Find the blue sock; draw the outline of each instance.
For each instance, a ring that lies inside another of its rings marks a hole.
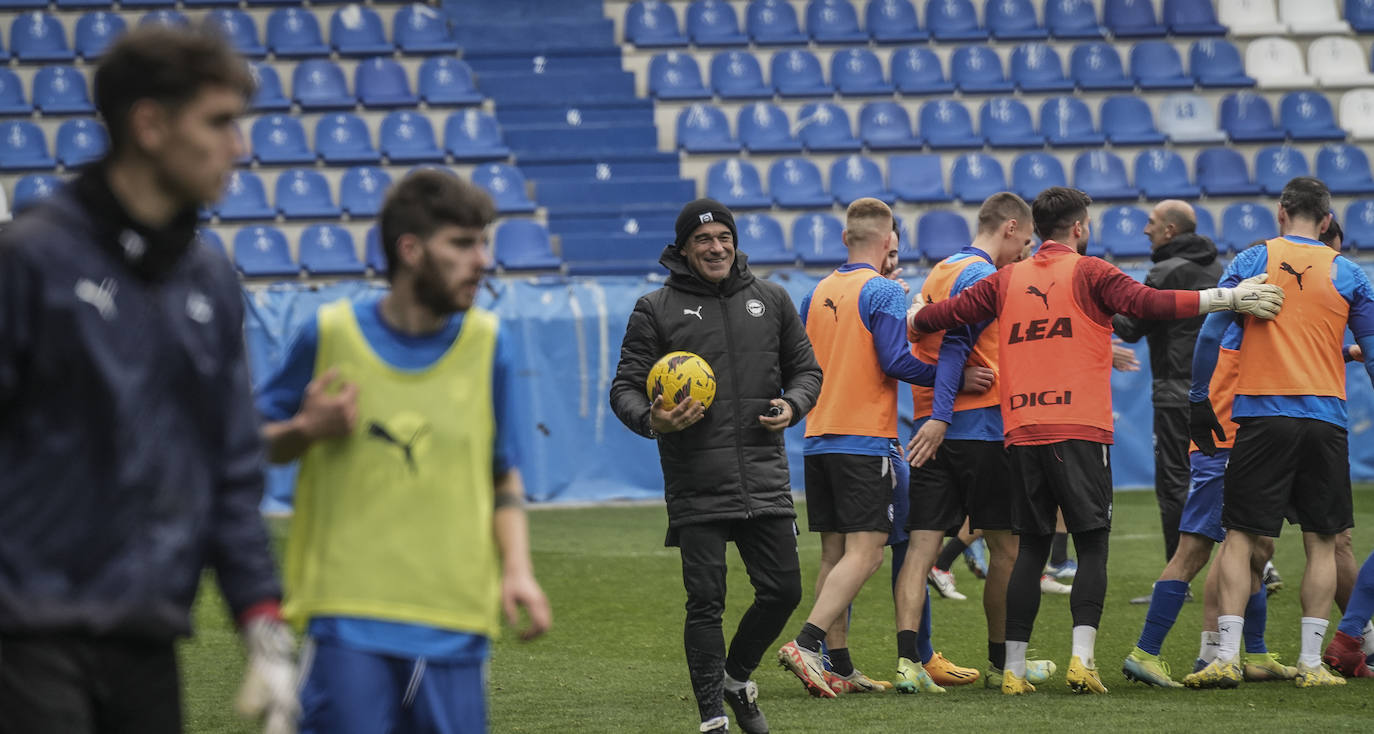
[[[1137,644],[1140,649],[1152,655],[1158,655],[1165,638],[1176,621],[1184,603],[1189,584],[1180,580],[1158,581],[1154,584],[1144,626]]]
[[[1244,614],[1244,625],[1243,632],[1245,652],[1249,654],[1262,654],[1267,652],[1264,636],[1267,622],[1267,591],[1264,587],[1249,597]]]
[[[1361,637],[1365,625],[1374,615],[1374,553],[1371,553],[1360,569],[1345,612],[1338,627],[1339,631],[1356,638]]]
[[[918,653],[922,664],[928,663],[933,656],[934,652],[932,640],[931,611],[930,595],[929,591],[925,596],[922,618],[919,627],[917,641]]]

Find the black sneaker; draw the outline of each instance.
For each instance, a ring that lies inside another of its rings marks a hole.
[[[747,734],[768,734],[769,728],[766,719],[756,704],[758,692],[756,683],[751,680],[746,682],[744,687],[736,691],[725,690],[724,698],[734,714],[736,722],[741,730]]]

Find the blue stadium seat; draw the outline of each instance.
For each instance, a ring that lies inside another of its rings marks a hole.
[[[45,114],[92,114],[95,109],[88,94],[85,76],[74,67],[62,65],[48,65],[38,70],[33,79],[33,106]]]
[[[1228,205],[1223,211],[1221,231],[1222,242],[1218,242],[1219,249],[1225,248],[1234,251],[1242,250],[1256,240],[1273,238],[1279,235],[1278,225],[1274,215],[1271,211],[1253,203],[1245,202]]]
[[[957,41],[982,41],[988,38],[988,30],[978,25],[978,15],[970,0],[926,0],[926,28],[936,41],[946,42]]]
[[[1165,143],[1166,137],[1156,129],[1152,112],[1146,102],[1138,96],[1130,95],[1117,95],[1104,100],[1101,110],[1102,132],[1113,145],[1158,145]]]
[[[713,57],[711,63],[711,83],[715,93],[723,99],[771,99],[775,91],[772,87],[764,83],[762,69],[756,57],[748,51],[722,51]]]
[[[388,269],[384,250],[381,244],[378,227],[374,225],[366,231],[364,241],[364,262],[373,273],[380,276],[386,274]]]
[[[787,157],[774,161],[769,170],[769,192],[778,206],[786,208],[801,208],[830,207],[834,202],[834,198],[825,190],[819,170],[815,164],[805,158],[795,157]]]
[[[815,42],[825,44],[838,44],[867,43],[870,35],[860,30],[857,13],[848,0],[810,0],[806,8],[807,26],[806,31]]]
[[[716,200],[732,209],[749,209],[770,208],[773,200],[764,194],[760,175],[752,163],[735,158],[716,161],[708,169],[706,179],[707,196]]]
[[[388,114],[381,123],[379,139],[379,147],[384,156],[392,163],[443,162],[445,154],[437,145],[433,127],[428,118],[419,112],[408,110],[397,110]]]
[[[1147,224],[1149,217],[1147,213],[1133,206],[1113,206],[1102,211],[1097,239],[1107,252],[1116,257],[1148,257],[1151,252],[1151,243],[1143,231]]]
[[[1040,152],[1032,152],[1019,155],[1013,162],[1011,189],[1029,203],[1044,189],[1055,186],[1067,186],[1067,178],[1062,165],[1057,157],[1051,154]]]
[[[355,244],[352,235],[345,229],[337,225],[325,224],[318,224],[307,227],[301,234],[298,243],[300,264],[308,275],[359,275],[365,272],[365,266],[358,258]]]
[[[1081,153],[1074,159],[1074,187],[1086,192],[1094,199],[1104,200],[1135,199],[1139,197],[1139,190],[1128,182],[1125,166],[1119,157],[1109,151],[1098,150]]]
[[[9,46],[13,56],[23,62],[72,61],[74,54],[68,44],[65,30],[61,22],[55,15],[42,11],[34,11],[16,15],[11,22]]]
[[[1008,189],[1004,171],[1000,163],[990,155],[977,152],[971,152],[957,156],[954,161],[951,174],[951,192],[956,199],[967,205],[979,204],[990,195]]]
[[[353,218],[372,217],[380,211],[385,194],[392,181],[391,177],[383,170],[374,166],[358,166],[347,169],[341,179],[340,192],[340,208]]]
[[[8,68],[0,67],[0,114],[7,115],[29,115],[33,109],[32,105],[26,100],[23,85],[17,74]]]
[[[176,6],[176,0],[129,0],[125,2],[121,2],[121,7],[126,9],[135,8],[153,8],[166,7],[168,8]]]
[[[686,25],[688,34],[695,46],[743,46],[748,44],[748,37],[742,33],[737,15],[731,5],[723,0],[696,0],[688,7]]]
[[[1192,204],[1196,220],[1195,233],[1211,240],[1216,241],[1217,237],[1215,222],[1212,213],[1205,207],[1195,202]]]
[[[1357,146],[1341,143],[1323,145],[1316,155],[1315,164],[1317,178],[1325,182],[1332,193],[1338,195],[1365,194],[1374,193],[1374,184],[1368,159],[1364,152]]]
[[[849,118],[843,107],[829,102],[804,104],[798,114],[797,124],[799,139],[809,152],[840,152],[857,151],[862,148],[862,144],[853,134]]]
[[[649,92],[654,97],[667,100],[694,99],[709,99],[712,95],[703,84],[700,70],[694,57],[689,54],[671,51],[655,55],[651,60],[649,68]]]
[[[1120,56],[1112,45],[1098,40],[1077,45],[1072,51],[1070,63],[1071,73],[1079,88],[1090,91],[1107,90],[1132,90],[1135,85],[1134,80],[1126,77]]]
[[[519,169],[503,163],[491,163],[480,166],[473,172],[472,182],[487,191],[492,197],[498,211],[503,214],[518,213],[531,213],[535,211],[535,203],[530,200],[526,192],[526,179]]]
[[[904,106],[894,101],[879,101],[865,104],[860,113],[859,126],[859,136],[869,150],[881,150],[918,148],[922,147],[922,141],[912,133],[912,122]]]
[[[1042,42],[1032,42],[1019,45],[1013,50],[1010,61],[1011,79],[1021,91],[1030,93],[1063,91],[1073,91],[1075,84],[1065,77],[1061,60],[1057,52],[1047,44]]]
[[[1374,33],[1374,0],[1344,0],[1344,15],[1345,19],[1356,33]],[[1374,245],[1374,239],[1365,243],[1365,246]]]
[[[851,48],[835,52],[831,60],[831,80],[841,95],[891,95],[894,91],[894,86],[884,79],[882,65],[876,55],[866,48]]]
[[[915,203],[946,202],[953,200],[945,188],[941,164],[941,156],[938,154],[892,155],[888,161],[888,168],[890,187],[900,201]]]
[[[322,173],[313,169],[292,169],[282,173],[277,179],[275,187],[275,200],[278,211],[287,219],[336,218],[341,215],[341,210],[334,202],[329,185]]]
[[[1161,37],[1167,35],[1168,29],[1157,21],[1153,0],[1105,0],[1104,15],[1105,26],[1118,38],[1145,37]]]
[[[919,132],[933,149],[981,148],[984,143],[983,137],[975,134],[970,113],[960,101],[949,99],[930,100],[922,105],[919,116],[920,126]]]
[[[1366,250],[1374,249],[1374,199],[1358,199],[1351,202],[1346,209],[1344,216],[1341,222],[1344,233],[1343,244],[1356,249]]]
[[[480,104],[485,97],[477,90],[471,69],[464,61],[451,57],[439,56],[426,59],[421,65],[418,76],[418,89],[420,98],[430,105],[457,105]]]
[[[455,53],[458,49],[458,44],[452,33],[448,20],[442,12],[424,3],[416,2],[400,8],[393,19],[393,37],[396,44],[403,53],[411,55]]]
[[[158,9],[150,12],[141,17],[138,23],[139,27],[150,26],[163,26],[171,28],[188,29],[192,26],[189,19],[180,11],[169,9]]]
[[[354,86],[356,95],[365,107],[374,108],[415,107],[418,103],[418,97],[413,94],[405,71],[397,61],[390,58],[378,57],[360,61],[355,69]]]
[[[1228,29],[1219,23],[1212,2],[1200,2],[1196,0],[1164,0],[1163,20],[1172,36],[1225,36]]]
[[[1233,142],[1261,142],[1282,141],[1287,135],[1275,125],[1272,110],[1267,101],[1260,95],[1242,91],[1230,94],[1223,98],[1220,105],[1220,123],[1222,128]]]
[[[103,7],[107,9],[111,7],[111,3],[98,0],[56,0],[55,4],[57,9],[62,11],[81,10],[87,8]],[[37,9],[47,8],[50,3],[46,0],[13,0],[19,5],[23,5]]]
[[[1051,97],[1043,102],[1040,111],[1040,130],[1052,147],[1077,147],[1102,145],[1105,141],[1105,136],[1094,128],[1091,111],[1079,98],[1067,96]]]
[[[916,11],[910,0],[868,0],[865,11],[865,26],[877,43],[907,43],[929,40],[929,33],[920,27]]]
[[[842,206],[847,206],[858,198],[871,197],[884,201],[890,205],[895,203],[895,195],[885,186],[882,172],[876,162],[859,155],[848,155],[836,159],[832,164],[830,170],[830,188],[837,202]]]
[[[220,235],[212,229],[200,229],[197,233],[197,238],[199,242],[207,248],[220,255],[228,259],[228,251]]]
[[[226,221],[242,220],[271,219],[276,216],[276,211],[268,202],[266,190],[262,180],[255,174],[249,171],[237,170],[231,172],[223,197],[213,208],[219,218]]]
[[[340,67],[330,60],[321,58],[301,61],[296,66],[293,72],[292,91],[293,99],[303,110],[310,111],[336,109],[352,109],[357,103],[355,96],[349,92],[346,79]]]
[[[971,242],[972,238],[968,224],[962,215],[952,211],[934,210],[922,214],[916,225],[916,245],[922,255],[931,262],[936,262],[956,253]]]
[[[771,59],[770,72],[772,84],[779,94],[784,97],[793,97],[830,96],[834,94],[833,86],[825,82],[821,65],[816,56],[809,51],[797,49],[777,51]]]
[[[37,10],[46,9],[49,3],[48,0],[0,0],[0,10],[8,13],[21,10]]]
[[[1188,93],[1172,94],[1161,103],[1159,115],[1159,129],[1175,143],[1191,143],[1224,142],[1227,136],[1218,128],[1215,115],[1210,103],[1198,95]]]
[[[795,9],[785,0],[751,0],[746,10],[746,28],[749,36],[757,45],[778,45],[805,44],[808,38],[801,32]]]
[[[1244,64],[1237,48],[1228,41],[1220,38],[1208,38],[1195,41],[1190,48],[1189,57],[1189,67],[1192,75],[1201,87],[1253,87],[1257,81],[1246,74]]]
[[[670,3],[654,0],[637,0],[627,7],[624,22],[624,33],[626,40],[639,47],[673,47],[687,45],[687,38],[680,32],[676,15]]]
[[[1196,198],[1203,192],[1189,180],[1187,165],[1178,153],[1160,147],[1143,151],[1137,155],[1134,166],[1134,176],[1135,184],[1147,198],[1160,199],[1164,198],[1187,199]]]
[[[738,114],[737,123],[738,136],[742,145],[751,153],[780,153],[801,152],[801,145],[792,134],[788,120],[784,112],[777,106],[767,102],[759,102],[743,106]]]
[[[1010,97],[1001,97],[988,100],[983,105],[980,112],[980,132],[992,147],[1044,147],[1045,137],[1035,131],[1030,111],[1021,101]]]
[[[1034,7],[1029,0],[987,0],[984,5],[987,28],[996,40],[1044,40],[1048,35],[1046,28],[1038,23]]]
[[[891,61],[891,79],[902,94],[948,94],[954,90],[954,86],[945,76],[939,59],[931,49],[913,46],[899,49],[894,52]]]
[[[310,10],[296,7],[275,9],[268,18],[266,26],[266,45],[275,56],[286,58],[298,58],[329,55],[330,49],[325,45],[317,19]]]
[[[253,157],[260,163],[269,165],[314,163],[316,155],[308,145],[305,130],[298,117],[286,114],[272,114],[260,117],[253,123],[250,136]]]
[[[116,13],[103,10],[98,10],[83,14],[76,23],[74,35],[75,53],[87,61],[92,61],[100,57],[108,46],[120,35],[127,30],[127,23],[123,17]]]
[[[48,169],[55,167],[56,163],[53,157],[49,154],[46,138],[41,129],[34,123],[24,120],[0,121],[0,170],[6,171]]]
[[[792,248],[801,258],[805,266],[834,266],[844,263],[848,258],[848,251],[842,240],[843,224],[834,215],[823,213],[808,213],[797,217],[792,223]]]
[[[732,137],[728,120],[720,109],[708,104],[697,103],[684,108],[677,117],[677,146],[690,153],[736,153],[742,148],[740,142]]]
[[[300,268],[291,258],[289,246],[285,236],[278,228],[267,226],[254,226],[240,229],[234,237],[234,258],[237,268],[244,276],[253,277],[284,276],[299,276]]]
[[[66,168],[75,168],[103,157],[109,149],[109,138],[106,129],[100,122],[89,119],[76,119],[63,122],[57,132],[55,145],[57,161]]]
[[[1286,94],[1280,101],[1280,124],[1287,132],[1291,139],[1304,141],[1345,140],[1346,132],[1337,126],[1331,105],[1326,96],[1319,92],[1299,91]]]
[[[1199,153],[1195,162],[1197,182],[1203,193],[1209,196],[1250,196],[1260,193],[1260,186],[1251,180],[1245,158],[1238,152],[1229,148],[1209,148]]]
[[[1300,150],[1287,145],[1265,147],[1256,155],[1256,181],[1258,185],[1256,193],[1262,192],[1269,195],[1279,196],[1289,180],[1295,177],[1310,175],[1311,170],[1307,159]]]
[[[736,224],[740,239],[738,248],[747,255],[750,265],[793,265],[796,261],[796,255],[787,245],[781,225],[771,216],[764,214],[747,214],[736,218]]]
[[[512,218],[503,221],[496,231],[494,249],[497,261],[505,270],[546,270],[559,268],[563,262],[552,251],[549,234],[545,226],[536,221],[529,219]]]
[[[249,64],[252,73],[256,82],[256,89],[250,104],[250,108],[255,111],[279,111],[291,109],[291,102],[286,97],[282,88],[281,80],[274,67],[264,63],[254,62]]]
[[[392,54],[395,50],[394,44],[387,40],[385,30],[379,15],[370,7],[357,4],[350,4],[336,10],[331,16],[330,25],[330,42],[333,49],[342,56],[371,56]]]
[[[1014,90],[1014,84],[1006,78],[1000,57],[989,46],[975,45],[965,45],[957,48],[952,55],[950,78],[960,91],[966,93],[1008,93]]]
[[[1052,36],[1058,39],[1097,39],[1106,36],[1106,29],[1098,23],[1092,0],[1048,0],[1045,4],[1046,25]]]
[[[474,161],[502,160],[508,158],[512,152],[505,143],[501,127],[495,118],[489,114],[477,109],[468,109],[455,112],[448,117],[445,124],[445,148],[455,161],[465,162]]]
[[[55,176],[48,174],[29,174],[20,178],[15,184],[11,208],[13,214],[17,215],[34,205],[51,197],[62,185],[62,181]]]
[[[209,11],[204,18],[203,24],[206,29],[217,32],[230,41],[241,55],[252,58],[260,58],[266,54],[266,49],[259,40],[257,27],[252,17],[245,12],[236,8],[222,8]]]
[[[1142,41],[1133,45],[1130,56],[1131,73],[1140,89],[1155,90],[1192,89],[1195,83],[1194,79],[1184,73],[1181,58],[1176,50],[1170,43],[1163,41]]]

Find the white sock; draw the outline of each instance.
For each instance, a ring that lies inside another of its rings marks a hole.
[[[1217,658],[1217,650],[1220,643],[1220,636],[1218,632],[1214,631],[1203,631],[1201,634],[1201,641],[1198,655],[1198,659],[1208,664]]]
[[[1242,639],[1244,620],[1241,615],[1219,615],[1218,620],[1219,643],[1215,659],[1222,662],[1235,662],[1238,658]]]
[[[1072,627],[1072,655],[1077,656],[1084,665],[1090,668],[1095,668],[1095,662],[1094,653],[1097,628],[1085,625],[1080,625]]]
[[[1298,661],[1300,665],[1308,667],[1315,667],[1321,664],[1321,654],[1325,634],[1329,623],[1327,619],[1308,617],[1304,616],[1301,620],[1301,651]]]
[[[723,723],[728,730],[728,718],[725,716],[718,716],[703,722],[702,723],[699,730],[701,732],[708,732],[715,728],[721,726]]]
[[[1026,658],[1028,646],[1028,642],[1006,640],[1005,671],[1012,673],[1023,680],[1026,676]]]
[[[1367,656],[1374,655],[1374,621],[1367,622],[1362,632],[1363,640],[1362,650]]]
[[[746,687],[747,681],[738,681],[728,674],[725,674],[724,686],[727,691],[735,692],[743,689]]]

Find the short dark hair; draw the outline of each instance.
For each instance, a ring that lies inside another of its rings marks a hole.
[[[1031,207],[1019,196],[1010,192],[999,192],[988,197],[982,204],[978,213],[978,233],[991,233],[1006,222],[1015,219],[1024,221],[1031,214]]]
[[[95,104],[109,132],[112,153],[122,151],[129,142],[128,117],[131,109],[141,100],[150,99],[175,109],[191,101],[206,87],[219,86],[240,92],[246,99],[251,97],[256,86],[253,75],[246,63],[221,35],[209,31],[172,28],[161,26],[144,26],[132,30],[122,36],[107,50],[96,71],[93,84]]]
[[[1087,219],[1089,206],[1093,200],[1084,192],[1073,188],[1055,186],[1043,190],[1034,200],[1031,206],[1035,232],[1042,240],[1052,240],[1054,235],[1068,229],[1076,221]]]
[[[1325,184],[1319,179],[1309,176],[1302,176],[1291,179],[1285,186],[1280,197],[1279,204],[1289,217],[1308,219],[1319,223],[1331,210],[1331,195]]]
[[[443,226],[449,225],[479,229],[487,227],[495,218],[496,210],[491,198],[485,190],[448,172],[423,169],[410,173],[393,186],[387,195],[379,216],[380,238],[390,278],[394,275],[398,258],[398,242],[401,237],[409,234],[425,240]]]
[[[1341,239],[1343,247],[1344,241],[1343,230],[1334,216],[1333,216],[1327,229],[1321,233],[1319,238],[1321,242],[1329,246],[1333,246],[1337,238]]]

